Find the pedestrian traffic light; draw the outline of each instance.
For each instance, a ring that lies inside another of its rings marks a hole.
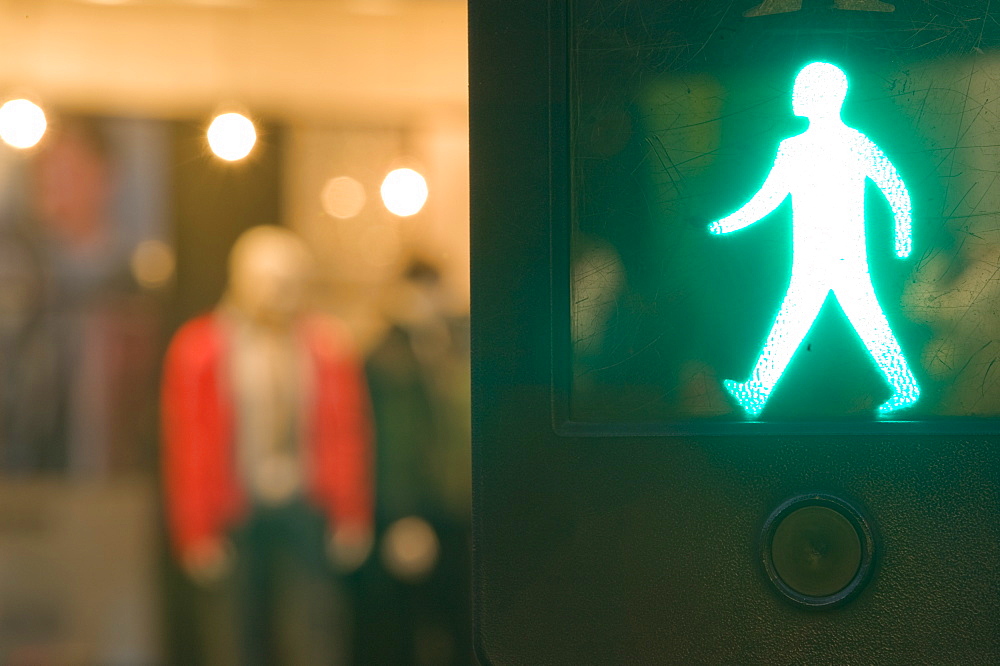
[[[1000,366],[997,362],[1000,120],[992,106],[1000,93],[1000,26],[980,2],[949,6],[948,13],[914,0],[565,1],[477,0],[470,3],[476,642],[486,663],[642,663],[991,662],[1000,659],[1000,550],[1000,446]]]
[[[912,406],[921,394],[871,284],[865,228],[865,180],[870,178],[888,199],[895,221],[895,254],[901,258],[909,257],[912,247],[911,197],[895,168],[878,147],[863,134],[843,124],[840,113],[849,87],[845,73],[830,63],[810,63],[797,74],[793,95],[793,112],[810,120],[808,130],[779,144],[777,157],[761,189],[742,208],[709,226],[712,234],[727,234],[744,228],[768,215],[789,195],[793,201],[793,249],[790,285],[748,382],[723,381],[724,387],[750,417],[760,416],[770,395],[830,295],[836,300],[894,393],[876,409],[881,416]]]

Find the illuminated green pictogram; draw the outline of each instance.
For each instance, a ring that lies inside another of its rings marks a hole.
[[[865,181],[870,177],[888,200],[895,220],[895,254],[902,259],[911,253],[911,204],[909,194],[895,167],[870,139],[841,121],[841,109],[849,86],[845,73],[833,64],[818,62],[803,67],[795,79],[792,96],[793,113],[810,121],[807,131],[780,142],[775,161],[760,190],[739,210],[709,225],[712,234],[729,233],[744,228],[768,215],[790,194],[792,198],[793,226],[793,259],[789,287],[748,382],[723,381],[725,388],[752,418],[759,415],[831,291],[894,393],[877,411],[883,415],[913,405],[921,392],[879,303],[872,284],[867,258],[864,211]]]

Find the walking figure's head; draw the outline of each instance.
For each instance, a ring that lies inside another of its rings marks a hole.
[[[848,89],[847,77],[841,69],[829,63],[817,62],[808,65],[801,70],[795,80],[792,98],[793,113],[798,116],[803,116],[812,120],[819,119],[838,118]]]

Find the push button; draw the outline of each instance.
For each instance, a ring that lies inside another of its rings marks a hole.
[[[848,502],[834,496],[817,494],[792,498],[781,505],[767,518],[762,535],[762,560],[768,576],[781,593],[790,600],[809,607],[826,607],[842,603],[858,592],[870,577],[875,550],[870,522],[861,511]]]

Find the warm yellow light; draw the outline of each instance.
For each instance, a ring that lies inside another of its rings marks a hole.
[[[380,554],[384,565],[391,574],[402,580],[415,582],[427,576],[437,563],[440,551],[440,542],[434,530],[428,522],[419,516],[408,516],[397,520],[387,528],[383,537]]]
[[[357,180],[347,176],[341,176],[330,179],[323,188],[321,195],[321,201],[324,211],[332,217],[339,219],[348,219],[354,217],[360,213],[366,201],[366,196],[364,188]]]
[[[386,208],[393,214],[403,217],[414,215],[422,209],[428,197],[428,188],[425,178],[419,173],[409,168],[401,168],[390,172],[386,177],[381,186],[381,195]]]
[[[256,142],[256,133],[252,122],[243,115],[236,113],[225,113],[216,117],[208,128],[207,136],[210,147],[217,156],[228,161],[234,161],[244,158],[249,154]]]
[[[130,261],[130,265],[133,275],[138,283],[145,288],[152,289],[165,286],[174,275],[175,267],[175,255],[171,247],[161,240],[151,239],[140,242],[132,254]]]
[[[37,144],[46,131],[47,125],[45,115],[41,108],[26,99],[17,99],[6,102],[0,109],[0,138],[13,147],[21,149],[29,148]]]

